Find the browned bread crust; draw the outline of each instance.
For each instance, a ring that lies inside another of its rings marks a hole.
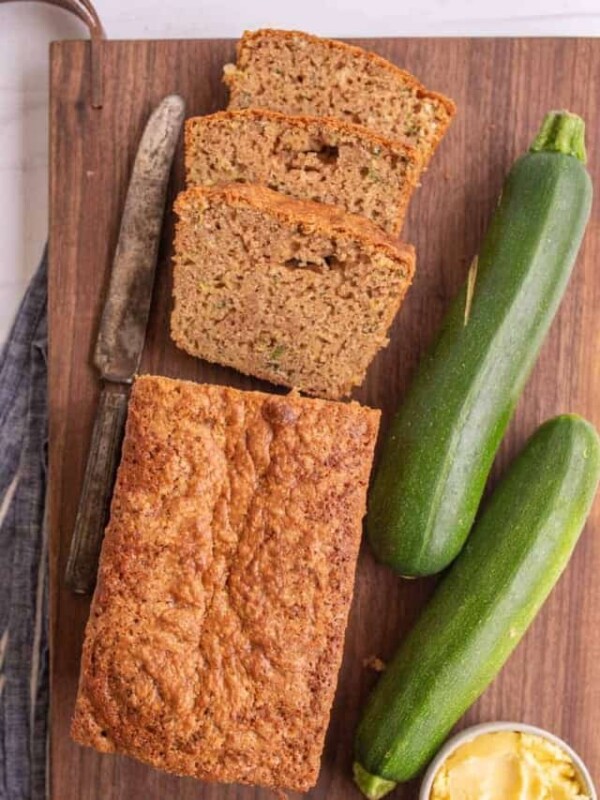
[[[195,356],[233,367],[242,372],[333,400],[348,395],[353,387],[361,383],[368,366],[377,351],[388,343],[387,332],[415,273],[414,248],[397,242],[368,220],[324,204],[290,198],[266,188],[247,184],[234,184],[215,187],[194,187],[180,194],[174,206],[179,216],[175,237],[174,304],[170,330],[175,344]]]
[[[269,29],[261,29],[254,31],[246,31],[237,45],[237,65],[226,65],[223,78],[230,91],[229,108],[261,106],[293,114],[306,112],[320,115],[351,116],[354,121],[377,130],[392,139],[406,138],[421,149],[424,163],[429,160],[445,133],[456,111],[455,102],[442,94],[428,89],[411,73],[398,67],[381,56],[345,42],[318,37],[301,31]],[[291,61],[301,69],[305,68],[297,59],[298,49],[318,53],[328,53],[332,57],[326,73],[321,76],[331,108],[328,112],[324,111],[322,97],[318,108],[314,106],[315,98],[308,95],[306,81],[299,86],[294,85],[296,76],[285,68],[281,69],[276,60],[268,61],[271,71],[262,84],[267,89],[258,95],[246,79],[253,66],[253,59],[260,48],[269,48],[274,46],[291,48],[297,52]],[[345,71],[351,70],[356,92],[352,98],[339,96],[336,86],[331,86],[335,76],[332,69],[338,64]],[[406,100],[401,103],[403,113],[392,119],[386,116],[377,100],[383,101],[383,108],[389,104],[383,96],[384,91],[389,92],[390,100],[401,94],[406,94]],[[420,114],[424,104],[430,106],[428,115]],[[360,97],[363,107],[359,108],[356,101]],[[366,75],[372,83],[363,84]],[[383,79],[383,83],[377,80],[378,73]]]
[[[398,259],[398,254],[409,254],[414,252],[413,246],[396,240],[369,220],[358,215],[351,215],[334,206],[289,197],[259,185],[234,183],[215,187],[191,187],[179,194],[173,207],[178,215],[183,215],[186,210],[207,204],[211,198],[220,198],[229,205],[241,208],[251,207],[267,215],[276,217],[289,225],[301,225],[308,231],[318,231],[329,234],[333,232],[352,236],[370,245],[394,259]]]
[[[337,118],[284,114],[266,109],[248,108],[218,112],[205,116],[188,118],[185,124],[185,165],[188,186],[209,186],[237,181],[264,185],[290,196],[336,205],[349,212],[365,216],[392,234],[400,232],[411,194],[418,184],[424,164],[418,150],[406,142],[390,139],[370,129]]]
[[[143,375],[133,387],[122,454],[83,651],[78,698],[71,730],[74,740],[102,751],[123,753],[166,771],[210,781],[237,782],[305,791],[315,784],[341,659],[379,413],[361,406],[301,398],[297,395],[277,396]]]

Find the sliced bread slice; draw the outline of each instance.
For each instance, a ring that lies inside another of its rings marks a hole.
[[[336,399],[347,395],[362,382],[366,369],[378,350],[388,343],[387,332],[414,274],[414,248],[396,243],[369,220],[323,204],[289,198],[268,188],[249,184],[232,184],[218,187],[193,187],[180,194],[174,206],[179,217],[176,230],[174,266],[174,305],[171,321],[172,339],[188,353],[282,385],[298,388],[308,394]]]
[[[455,112],[455,105],[450,99],[427,89],[410,73],[397,67],[382,57],[346,43],[317,37],[302,32],[262,29],[254,32],[246,32],[237,47],[237,64],[225,65],[224,80],[230,91],[229,109],[261,107],[289,114],[331,116],[371,128],[390,139],[405,139],[419,149],[426,163],[443,136]]]
[[[193,186],[240,182],[261,184],[290,196],[339,206],[349,212],[365,216],[391,233],[399,234],[411,194],[417,184],[422,165],[418,151],[409,145],[387,139],[366,128],[331,118],[285,115],[262,108],[220,112],[207,116],[187,119],[185,129],[185,160],[188,185]]]

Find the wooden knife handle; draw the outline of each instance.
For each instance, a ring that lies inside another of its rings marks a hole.
[[[94,590],[100,553],[124,431],[130,386],[124,384],[106,383],[102,391],[97,411],[83,484],[65,576],[66,585],[74,592],[80,594],[89,594]]]

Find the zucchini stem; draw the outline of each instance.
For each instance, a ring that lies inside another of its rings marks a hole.
[[[365,770],[359,762],[354,762],[353,769],[354,781],[362,793],[370,800],[379,800],[385,796],[395,788],[397,783],[372,774]]]
[[[579,116],[567,111],[554,111],[547,114],[537,135],[530,148],[532,152],[544,151],[549,152],[557,152],[572,156],[576,158],[585,164],[587,159],[585,145],[585,121]]]

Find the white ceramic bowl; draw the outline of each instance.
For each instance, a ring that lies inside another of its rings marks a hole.
[[[580,780],[591,800],[598,800],[598,796],[589,771],[579,755],[565,742],[554,734],[535,726],[514,722],[493,722],[481,724],[467,728],[449,739],[443,746],[431,763],[424,776],[420,789],[419,800],[429,800],[435,776],[445,761],[459,746],[483,734],[504,731],[514,731],[532,734],[546,739],[558,746],[570,757],[578,773]]]

